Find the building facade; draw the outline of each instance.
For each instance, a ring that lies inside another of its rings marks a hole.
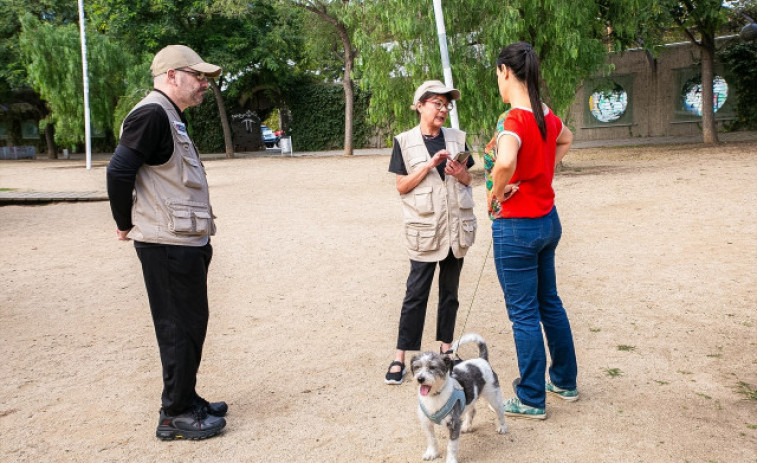
[[[641,137],[692,136],[701,134],[701,88],[700,51],[691,43],[668,44],[656,59],[641,49],[611,54],[608,59],[613,71],[609,76],[600,76],[584,81],[570,110],[568,122],[575,133],[577,141],[609,140]],[[737,96],[729,86],[727,71],[716,60],[713,86],[715,117],[719,130],[723,123],[735,118],[735,103]],[[719,47],[725,45],[724,40],[718,40]]]

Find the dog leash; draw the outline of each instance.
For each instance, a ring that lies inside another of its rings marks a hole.
[[[473,304],[475,300],[486,263],[487,263],[488,257],[493,244],[493,238],[492,238],[487,248],[487,252],[482,264],[478,279],[470,302],[468,311],[462,328],[460,331],[460,337],[458,340],[458,347],[463,335],[465,332],[465,328],[467,325],[468,318],[472,310]],[[460,358],[455,350],[455,354],[458,359]]]

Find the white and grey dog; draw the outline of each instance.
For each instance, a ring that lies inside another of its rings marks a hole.
[[[434,424],[445,425],[449,430],[449,442],[447,448],[447,463],[457,462],[460,433],[472,431],[472,423],[475,413],[475,402],[479,396],[484,396],[498,415],[499,424],[497,428],[497,433],[507,433],[507,428],[503,412],[502,397],[497,376],[488,362],[488,349],[482,337],[476,334],[467,334],[451,347],[455,353],[460,345],[476,342],[479,348],[479,358],[470,359],[453,366],[453,361],[448,355],[426,352],[415,355],[411,360],[411,371],[419,386],[419,400],[418,415],[427,438],[427,448],[423,456],[423,460],[432,460],[439,457]]]

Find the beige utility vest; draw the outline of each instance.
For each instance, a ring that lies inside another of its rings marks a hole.
[[[451,249],[456,258],[464,257],[469,247],[474,243],[477,226],[476,218],[473,211],[474,204],[472,188],[461,183],[451,175],[446,175],[443,181],[436,168],[432,168],[418,186],[409,192],[401,195],[403,212],[405,244],[411,260],[423,262],[437,262],[445,259]],[[409,175],[421,167],[432,157],[433,153],[429,153],[423,140],[420,127],[416,127],[397,136],[406,169]],[[446,147],[452,156],[465,149],[465,132],[454,129],[442,128]]]
[[[209,191],[205,171],[193,142],[188,135],[186,127],[172,102],[161,93],[153,91],[131,110],[147,104],[157,103],[164,109],[168,117],[174,144],[174,150],[170,159],[162,165],[143,165],[137,173],[135,187],[136,196],[132,209],[132,222],[134,226],[127,236],[136,241],[164,244],[192,246],[203,246],[208,243],[210,236],[215,234],[215,225],[209,198]]]

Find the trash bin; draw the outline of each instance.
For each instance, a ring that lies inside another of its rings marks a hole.
[[[293,155],[291,136],[287,136],[289,137],[281,137],[279,143],[281,150],[282,155],[286,154]]]

